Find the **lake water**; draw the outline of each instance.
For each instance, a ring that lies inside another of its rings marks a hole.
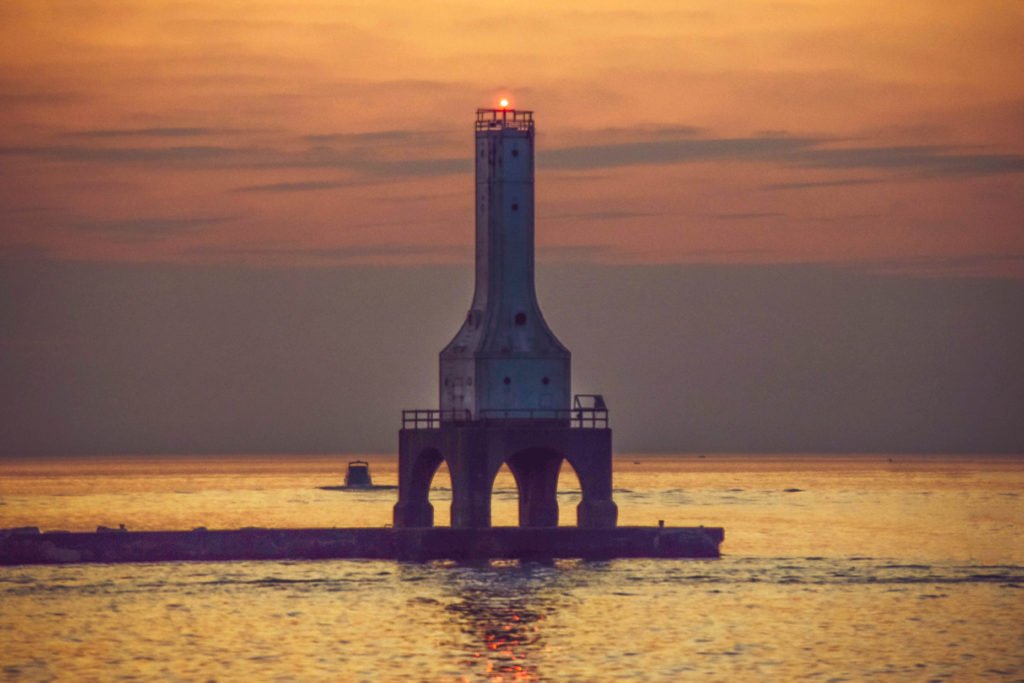
[[[11,680],[163,679],[168,680],[616,680],[1024,680],[1024,457],[648,455],[616,455],[615,486],[621,524],[715,525],[727,528],[722,559],[451,563],[348,561],[36,566],[0,568],[0,677]],[[234,456],[61,459],[0,462],[0,527],[85,530],[122,524],[133,530],[194,528],[376,526],[389,523],[395,491],[332,492],[316,487],[341,483],[349,456]],[[511,475],[503,469],[495,483],[494,523],[513,524],[517,500]],[[577,485],[570,469],[560,480],[561,524],[573,524]],[[375,484],[396,484],[395,457],[369,456]],[[447,518],[448,481],[442,468],[431,494],[439,523]]]

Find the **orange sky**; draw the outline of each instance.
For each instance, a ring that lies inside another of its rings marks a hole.
[[[1018,0],[729,2],[458,2],[191,2],[168,0],[6,0],[0,8],[0,255],[147,262],[307,264],[468,262],[472,258],[471,141],[474,110],[508,94],[516,107],[535,110],[538,129],[538,242],[541,259],[625,263],[824,263],[920,273],[1024,276],[1024,12]]]

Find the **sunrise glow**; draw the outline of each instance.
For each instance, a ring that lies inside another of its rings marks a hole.
[[[1024,578],[1024,185],[1024,0],[562,0],[555,2],[0,0],[0,667],[11,680],[215,679],[232,680],[832,680],[1021,678],[1020,599]]]
[[[472,220],[471,206],[432,200],[469,180],[457,123],[489,98],[500,111],[513,108],[508,90],[490,95],[495,79],[527,93],[544,138],[538,143],[538,174],[557,173],[544,187],[544,210],[553,229],[538,231],[541,260],[576,252],[590,261],[622,263],[885,263],[912,271],[946,269],[1024,276],[1024,263],[998,255],[1022,253],[1024,141],[1019,114],[1024,88],[1015,65],[1024,63],[1023,21],[1017,3],[877,3],[797,2],[778,6],[750,0],[697,9],[670,2],[592,8],[586,3],[519,9],[513,22],[487,3],[467,5],[448,19],[409,5],[405,23],[394,24],[389,9],[372,4],[354,8],[301,0],[288,6],[256,5],[239,22],[231,3],[154,4],[140,0],[83,5],[73,13],[45,10],[34,0],[14,0],[0,31],[5,104],[0,110],[0,171],[9,181],[0,193],[0,210],[12,217],[0,234],[0,249],[30,250],[62,258],[109,261],[310,263],[332,253],[332,262],[407,265],[470,259],[471,236],[454,228]]]

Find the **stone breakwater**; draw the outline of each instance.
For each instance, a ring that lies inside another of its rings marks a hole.
[[[245,529],[229,530],[155,531],[102,530],[95,532],[40,532],[32,527],[0,531],[0,565],[39,564],[198,561],[339,559],[353,558],[422,561],[440,559],[469,560],[489,559],[620,558],[718,558],[725,531],[719,527],[621,527],[610,529],[496,527],[473,529],[439,527],[425,528]]]

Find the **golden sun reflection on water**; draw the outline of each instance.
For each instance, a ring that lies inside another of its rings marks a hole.
[[[856,680],[874,676],[904,680],[1004,676],[1020,669],[1019,587],[1012,580],[963,582],[967,575],[953,567],[907,568],[868,562],[778,562],[727,558],[715,561],[624,560],[608,562],[397,563],[368,561],[200,563],[26,568],[0,571],[4,600],[0,633],[6,645],[0,659],[7,675],[32,679],[106,679],[122,676],[199,680],[257,680],[269,677],[310,680],[675,680],[697,677],[712,680],[789,680],[826,675]],[[851,563],[877,582],[856,580]]]
[[[912,680],[1011,678],[1024,672],[1021,587],[1024,583],[1024,459],[1016,457],[802,456],[620,455],[615,462],[615,494],[622,524],[719,525],[727,529],[720,560],[650,560],[453,563],[408,563],[367,561],[179,563],[0,567],[0,671],[10,679],[96,680],[123,677],[190,680],[672,680],[790,680],[805,678]],[[0,525],[83,530],[123,523],[131,529],[375,526],[389,523],[395,490],[327,491],[317,487],[341,484],[349,456],[259,456],[19,461],[0,464]],[[502,470],[495,482],[493,514],[496,523],[515,523],[517,499],[511,475]],[[561,524],[572,524],[578,495],[574,472],[564,469],[560,481]],[[430,491],[437,521],[446,520],[451,483],[442,467]],[[396,484],[394,456],[368,456],[375,484]]]

